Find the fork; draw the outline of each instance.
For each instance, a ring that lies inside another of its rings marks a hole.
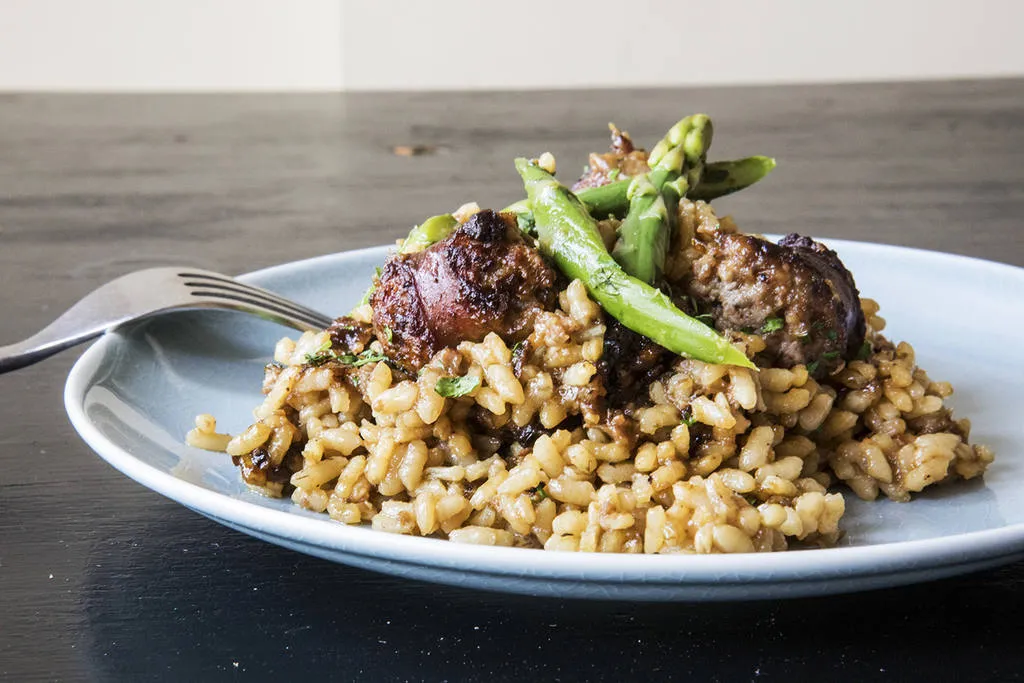
[[[92,339],[119,325],[168,311],[212,308],[242,311],[301,330],[322,330],[333,322],[329,317],[264,289],[242,283],[228,276],[208,271],[184,267],[162,267],[142,270],[127,274],[100,287],[83,298],[43,330],[23,341],[7,346],[0,346],[0,374],[35,363],[70,347]]]

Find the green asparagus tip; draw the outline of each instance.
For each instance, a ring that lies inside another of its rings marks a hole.
[[[744,353],[712,329],[679,310],[663,292],[626,273],[606,250],[595,221],[578,198],[542,169],[519,157],[515,165],[524,182],[529,201],[533,209],[540,248],[568,278],[581,280],[591,296],[607,313],[629,328],[675,353],[704,361],[755,368]]]
[[[452,232],[457,224],[456,219],[449,213],[428,218],[422,223],[412,229],[402,244],[399,251],[404,254],[413,253],[424,250],[433,244],[443,240]]]

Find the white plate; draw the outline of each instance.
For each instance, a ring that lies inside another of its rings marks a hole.
[[[271,542],[326,559],[386,573],[437,582],[527,594],[602,599],[679,600],[759,599],[833,593],[904,584],[953,575],[1010,562],[1024,556],[1024,394],[1020,387],[1024,364],[1020,346],[1024,333],[1024,269],[926,251],[830,240],[854,273],[863,295],[879,300],[892,338],[910,340],[932,378],[953,381],[955,409],[973,420],[972,439],[993,446],[998,457],[983,480],[932,489],[909,504],[863,503],[847,492],[846,537],[841,547],[764,555],[654,556],[581,554],[463,545],[433,539],[399,536],[338,523],[296,507],[288,500],[270,500],[247,491],[227,456],[185,447],[182,440],[196,414],[209,411],[220,418],[219,426],[233,433],[245,428],[260,397],[262,371],[275,341],[289,331],[257,319],[224,312],[178,313],[104,336],[82,356],[69,375],[64,398],[71,421],[84,440],[109,463],[141,484],[223,524]],[[243,278],[333,314],[343,312],[361,294],[374,267],[384,261],[385,247],[327,256],[268,269]]]

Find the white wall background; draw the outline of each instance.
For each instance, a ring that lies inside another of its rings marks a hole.
[[[337,90],[342,82],[341,27],[341,4],[333,0],[0,0],[0,90],[276,90]]]
[[[879,80],[1024,73],[1024,3],[1020,0],[674,0],[517,0],[495,3],[466,0],[392,0],[388,2],[354,2],[346,5],[343,37],[345,85],[351,89],[537,87],[637,84],[642,85]]]
[[[1024,74],[1024,2],[1017,0],[859,0],[852,2],[825,0],[517,0],[506,2],[463,0],[0,0],[0,90],[369,90],[474,88],[488,89],[644,85],[885,80]]]

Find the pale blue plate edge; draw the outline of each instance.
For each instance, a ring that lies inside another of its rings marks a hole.
[[[1006,563],[1024,556],[1024,524],[921,540],[763,555],[585,555],[455,544],[439,540],[393,535],[288,513],[213,492],[163,472],[115,446],[101,434],[85,415],[85,397],[97,369],[118,340],[117,334],[107,334],[84,352],[69,374],[63,398],[71,423],[90,447],[119,471],[146,487],[218,521],[270,541],[341,562],[373,567],[374,561],[401,563],[406,571],[377,567],[383,571],[497,590],[597,598],[660,599],[752,599],[838,592],[920,581]],[[1005,276],[1020,278],[1024,287],[1024,268],[934,251],[827,238],[832,246],[901,251],[931,258],[952,260],[963,266],[1002,270]],[[385,255],[388,245],[325,255],[259,270],[239,277],[244,280],[285,277],[311,266],[360,256]],[[425,575],[439,570],[456,572],[450,579]],[[566,590],[564,582],[578,583],[578,590]],[[503,579],[518,581],[514,586],[500,586]],[[714,590],[739,585],[741,590]]]

